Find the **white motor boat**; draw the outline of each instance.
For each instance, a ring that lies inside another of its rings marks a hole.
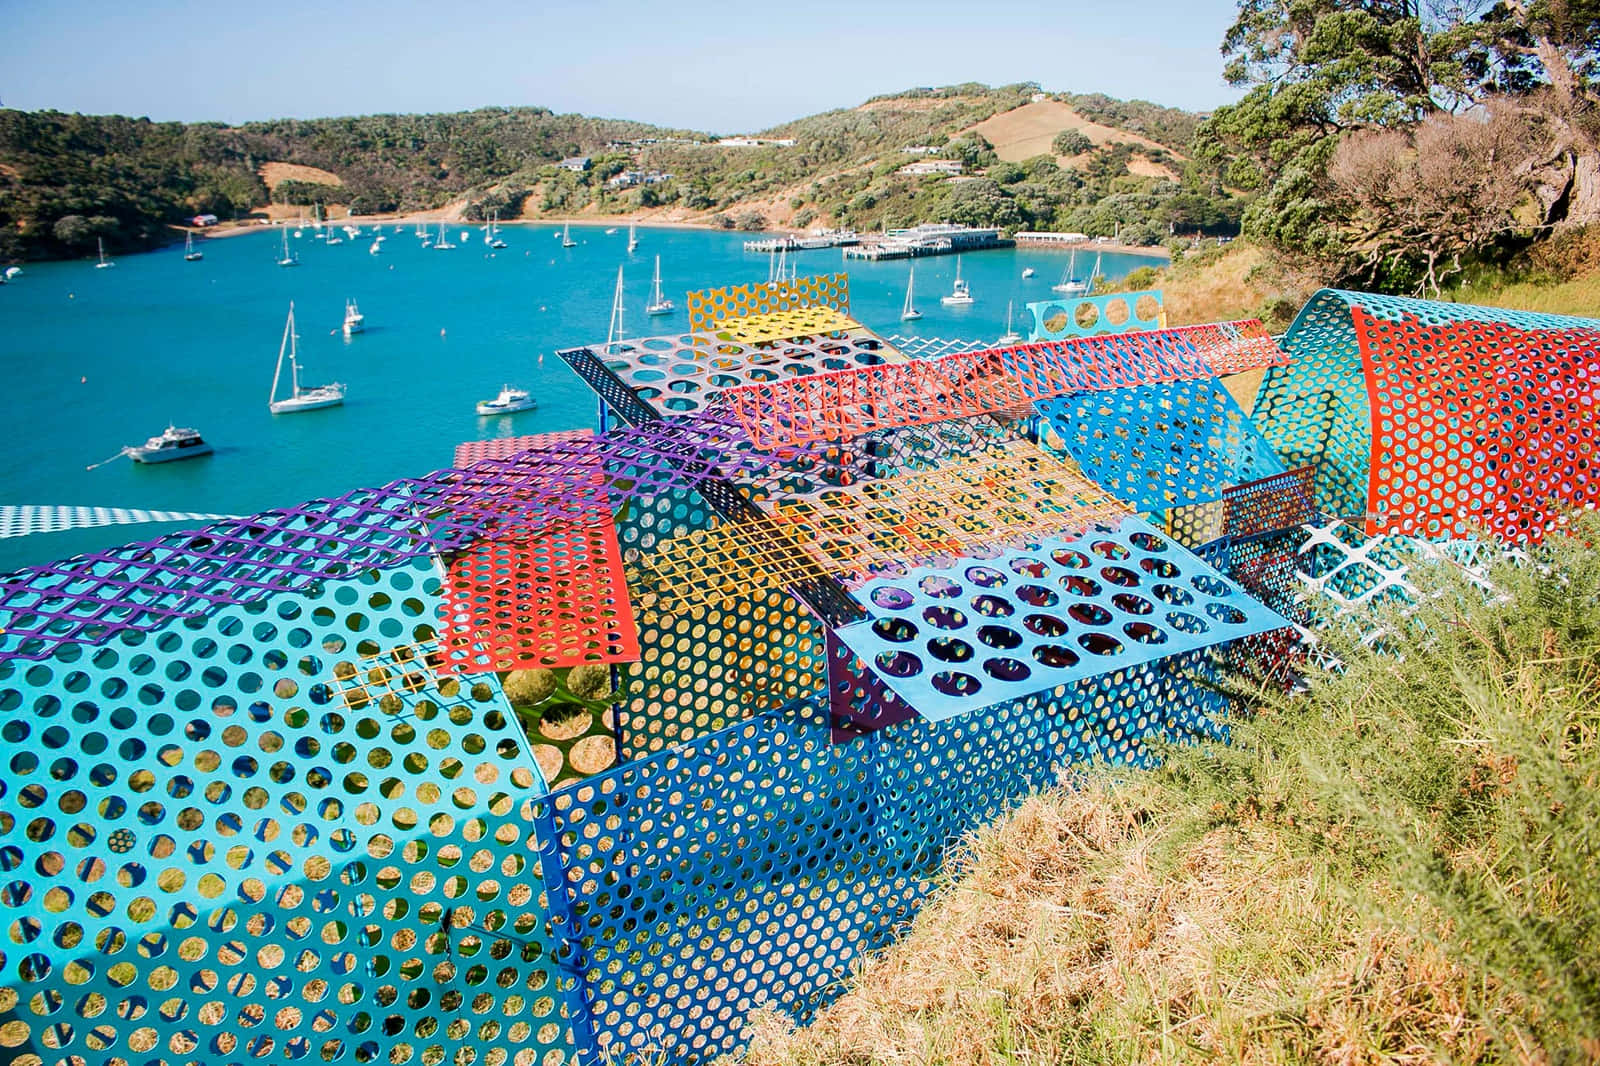
[[[342,405],[345,398],[345,385],[336,382],[317,386],[302,386],[299,379],[299,366],[297,356],[297,335],[294,328],[294,311],[291,303],[269,398],[269,411],[274,414],[300,412]],[[290,361],[292,393],[281,401],[277,396],[283,362],[286,353]]]
[[[968,285],[960,276],[961,257],[957,256],[956,276],[951,294],[940,299],[941,304],[948,306],[963,306],[972,304],[974,301],[970,293]]]
[[[342,329],[345,336],[347,337],[364,331],[364,316],[359,310],[354,299],[347,299],[346,308]]]
[[[506,384],[495,399],[477,402],[476,407],[477,414],[487,416],[513,413],[537,408],[537,403],[526,390],[519,389]]]
[[[134,461],[142,463],[160,463],[203,456],[213,453],[212,445],[204,441],[198,431],[191,428],[182,428],[169,425],[162,434],[149,438],[144,445],[130,447],[124,450]]]
[[[1024,279],[1032,278],[1036,273],[1034,269],[1030,267],[1024,269],[1021,276]]]

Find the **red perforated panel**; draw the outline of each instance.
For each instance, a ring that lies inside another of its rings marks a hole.
[[[1174,328],[1170,333],[1194,345],[1202,357],[1218,376],[1289,364],[1288,356],[1277,344],[1259,320],[1250,319],[1232,322],[1206,324]]]
[[[616,531],[609,513],[597,511],[582,519],[555,519],[539,532],[481,541],[451,560],[445,590],[444,673],[467,673],[633,661],[640,657],[635,619],[627,595]]]
[[[1600,330],[1525,330],[1481,321],[1429,325],[1408,314],[1393,322],[1352,309],[1372,406],[1372,449],[1366,533],[1402,533],[1432,538],[1464,536],[1485,528],[1505,541],[1539,541],[1567,511],[1600,503],[1596,479],[1597,439],[1596,418],[1600,404]]]
[[[456,445],[453,463],[454,467],[461,469],[487,459],[506,459],[531,449],[561,443],[586,440],[593,436],[593,431],[588,429],[575,429],[486,440],[468,441]]]

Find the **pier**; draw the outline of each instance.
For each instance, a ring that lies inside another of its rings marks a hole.
[[[805,236],[787,236],[746,241],[743,246],[744,251],[765,254],[787,251],[815,250],[856,245],[861,239],[853,230],[825,230],[813,232]]]
[[[1015,242],[1001,237],[998,228],[977,228],[948,224],[925,224],[916,227],[890,230],[880,236],[868,236],[859,246],[845,249],[845,257],[871,261],[889,260],[958,253],[992,248],[1011,247]]]

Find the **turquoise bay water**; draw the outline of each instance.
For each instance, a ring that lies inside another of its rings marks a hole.
[[[625,329],[630,338],[685,328],[684,291],[767,280],[768,258],[741,250],[749,234],[687,229],[640,228],[640,249],[626,254],[627,228],[574,227],[575,249],[562,249],[555,226],[506,226],[507,248],[491,255],[475,229],[452,251],[423,250],[409,228],[386,227],[383,254],[369,255],[370,235],[329,248],[311,235],[292,240],[302,265],[280,269],[278,231],[203,242],[204,260],[185,263],[181,247],[120,259],[115,269],[96,270],[90,262],[35,264],[0,291],[0,358],[10,443],[0,464],[0,504],[69,505],[244,514],[449,466],[457,442],[595,425],[596,398],[553,353],[605,338],[618,264],[625,266]],[[1007,249],[962,256],[961,268],[977,302],[961,309],[940,306],[957,270],[953,256],[916,260],[917,323],[899,321],[909,262],[849,263],[853,316],[880,333],[993,340],[1004,332],[1007,303],[1047,299],[1068,258],[1061,251]],[[295,301],[305,382],[344,381],[350,390],[344,407],[286,416],[269,415],[266,403],[289,300]],[[0,539],[0,571],[156,535],[169,526],[113,526]],[[169,421],[198,429],[217,449],[211,457],[153,466],[119,460],[91,471],[84,468],[160,431]],[[503,382],[528,388],[540,402],[538,411],[489,418],[475,416],[474,402],[494,396]],[[661,255],[664,287],[680,308],[672,318],[643,316],[656,254]],[[798,253],[801,275],[846,269],[839,249]],[[346,297],[356,299],[367,318],[367,332],[347,340],[339,332]],[[1153,260],[1107,253],[1102,270],[1114,278]]]

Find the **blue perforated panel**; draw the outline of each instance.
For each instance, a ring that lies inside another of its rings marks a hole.
[[[1285,471],[1282,462],[1226,390],[1214,380],[1192,380],[1072,395],[1037,402],[1035,406],[1055,435],[1044,442],[1069,453],[1093,480],[1140,511],[1152,511],[1221,498],[1227,487]]]

